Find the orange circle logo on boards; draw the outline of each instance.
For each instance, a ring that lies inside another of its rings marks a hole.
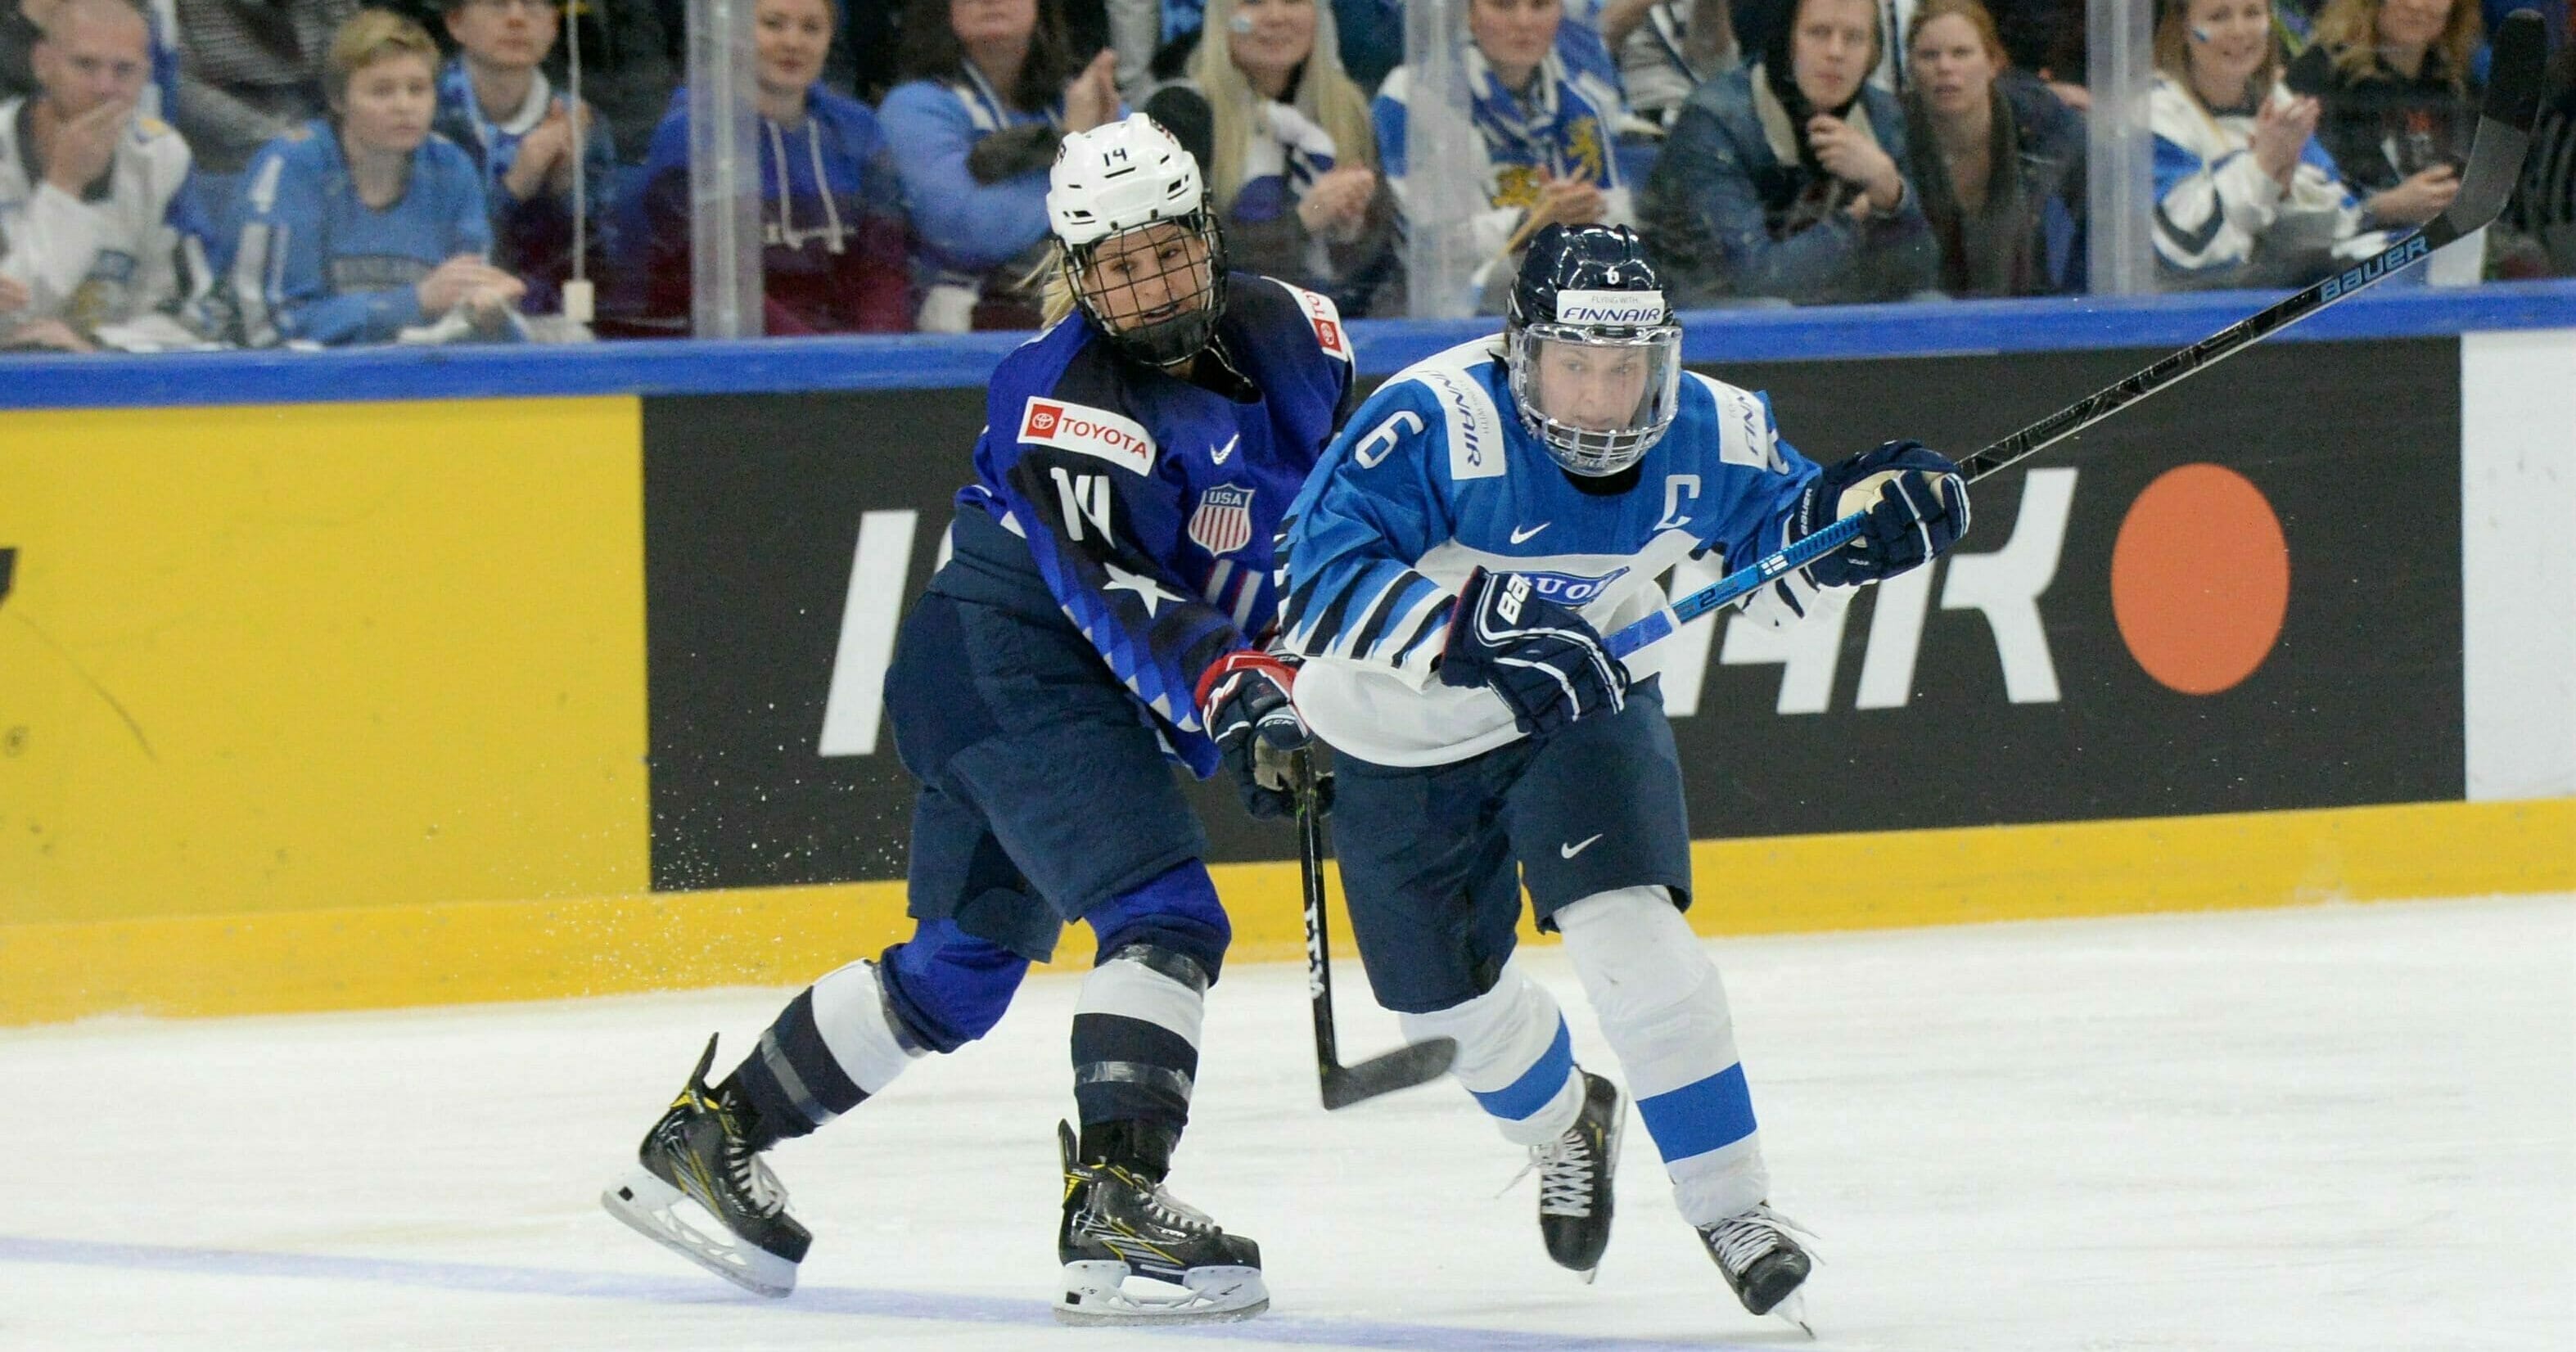
[[[2156,478],[2130,507],[2118,532],[2110,565],[2114,616],[2124,642],[2144,670],[2163,685],[2186,694],[2215,694],[2236,686],[2261,666],[2278,640],[2287,608],[2290,574],[2287,544],[2277,517],[2261,491],[2241,474],[2220,466],[2200,462],[2175,468]]]

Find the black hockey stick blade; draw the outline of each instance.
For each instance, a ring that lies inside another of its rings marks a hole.
[[[1457,1052],[1455,1040],[1445,1036],[1425,1039],[1352,1066],[1327,1065],[1321,1068],[1321,1099],[1326,1110],[1337,1110],[1374,1097],[1421,1085],[1448,1074]]]
[[[2547,54],[2546,28],[2538,13],[2520,9],[2507,17],[2494,34],[2489,82],[2460,189],[2451,206],[2422,232],[2434,249],[2492,223],[2504,211],[2519,176],[2540,106]]]

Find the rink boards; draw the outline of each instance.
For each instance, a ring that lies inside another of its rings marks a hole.
[[[381,1006],[803,979],[899,934],[907,789],[879,716],[878,683],[903,606],[932,572],[985,392],[961,383],[940,387],[73,409],[0,413],[0,1024],[126,1011],[181,1014]],[[2576,888],[2576,329],[2269,344],[1979,488],[1976,529],[1957,555],[1788,638],[1698,623],[1676,639],[1665,690],[1689,773],[1702,931],[1742,933]],[[1724,379],[1769,390],[1789,440],[1825,458],[1904,434],[1963,452],[2145,363],[2151,348],[1699,363]],[[1243,957],[1293,958],[1300,944],[1292,834],[1243,821],[1222,784],[1201,791]]]

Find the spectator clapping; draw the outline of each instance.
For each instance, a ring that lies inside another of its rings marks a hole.
[[[561,308],[561,287],[573,273],[576,178],[580,180],[587,229],[604,232],[617,161],[607,128],[591,110],[556,92],[540,67],[556,42],[559,19],[553,0],[446,0],[445,25],[460,49],[440,75],[435,129],[471,156],[481,173],[497,265],[528,285],[522,307],[531,314],[553,314]],[[587,261],[596,266],[606,253],[596,249]]]

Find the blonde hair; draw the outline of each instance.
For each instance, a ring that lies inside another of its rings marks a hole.
[[[2189,47],[2187,33],[2191,0],[2172,0],[2155,29],[2152,46],[2156,68],[2173,79],[2176,85],[2197,104],[2203,102],[2189,75]],[[2249,77],[2247,89],[2259,100],[2268,99],[2281,80],[2282,56],[2278,37],[2267,37],[2263,64]]]
[[[357,72],[380,61],[407,55],[421,58],[434,79],[440,66],[439,49],[429,33],[415,21],[387,10],[363,9],[344,22],[333,36],[324,64],[324,85],[329,105],[336,111],[344,108],[348,86]]]
[[[1212,158],[1204,168],[1212,199],[1220,214],[1229,210],[1242,187],[1246,143],[1254,127],[1259,99],[1232,58],[1228,27],[1240,0],[1208,0],[1200,42],[1186,69],[1210,105]],[[1339,58],[1337,32],[1327,0],[1305,0],[1315,13],[1314,43],[1298,77],[1294,107],[1335,141],[1335,166],[1376,166],[1377,156],[1367,100],[1344,71]]]
[[[2311,43],[2325,47],[2337,71],[2353,79],[2370,74],[2380,49],[2377,21],[2385,0],[2329,0],[2315,22]],[[2472,56],[2484,33],[2478,0],[2453,0],[2443,30],[2432,45],[2442,58],[2442,73],[2455,91],[2464,90]]]

